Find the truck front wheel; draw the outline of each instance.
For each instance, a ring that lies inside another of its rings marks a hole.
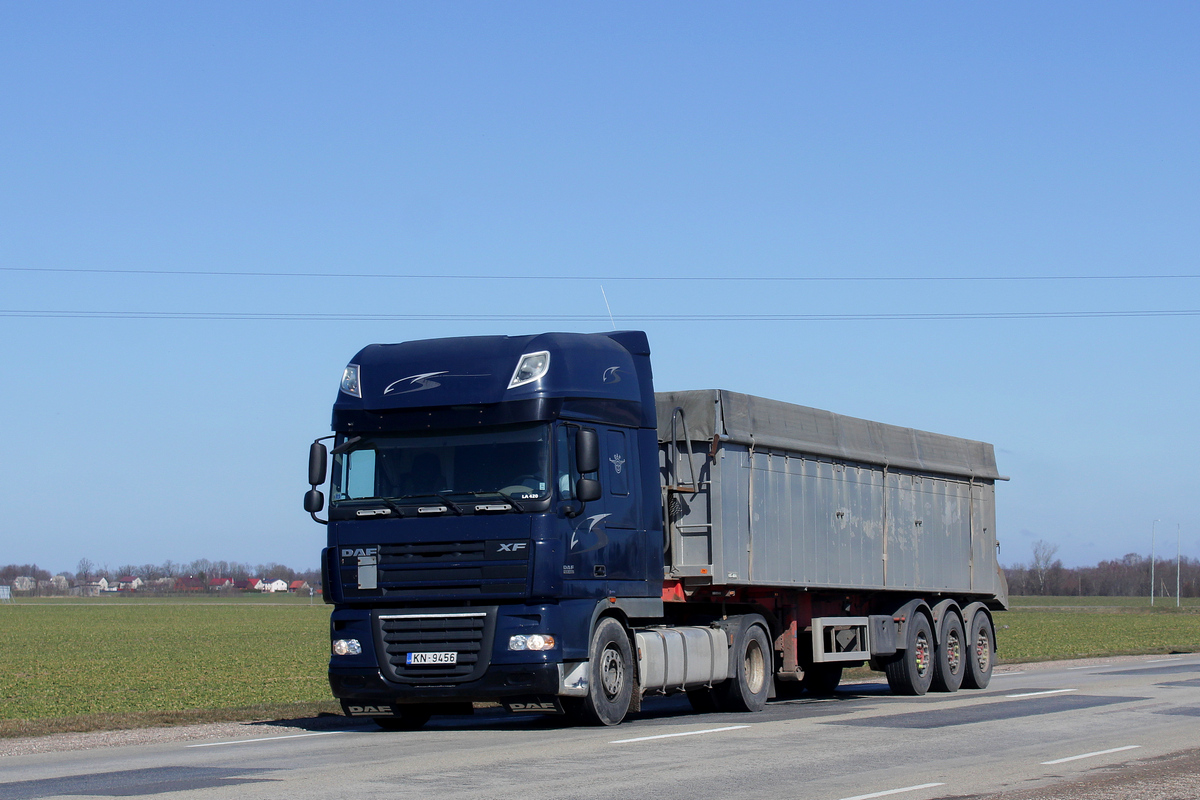
[[[763,709],[767,699],[772,671],[772,651],[762,623],[748,622],[741,627],[736,637],[733,650],[735,674],[719,687],[719,702],[722,710],[757,712]]]
[[[600,620],[593,635],[590,650],[589,680],[588,693],[577,706],[570,709],[585,722],[603,725],[617,725],[623,720],[630,706],[634,681],[632,651],[629,639],[622,625],[610,616]]]
[[[906,649],[899,653],[885,664],[885,671],[889,686],[894,693],[904,695],[925,695],[933,679],[934,667],[934,645],[931,626],[927,615],[918,612],[914,614],[907,626],[906,639]]]

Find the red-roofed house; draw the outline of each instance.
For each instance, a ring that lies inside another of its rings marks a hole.
[[[293,593],[306,591],[310,588],[306,581],[302,580],[293,580],[288,587],[288,591]]]
[[[231,578],[213,578],[209,580],[208,587],[209,591],[219,591],[223,589],[227,589],[232,588],[234,583]]]

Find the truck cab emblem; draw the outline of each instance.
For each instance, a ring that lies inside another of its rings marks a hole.
[[[616,454],[608,459],[613,465],[616,473],[621,474],[625,459],[620,454]]]
[[[579,532],[582,525],[576,527],[573,531],[569,549],[576,552],[581,553],[599,549],[605,546],[608,542],[608,538],[605,531],[602,527],[597,530],[596,525],[612,514],[606,513],[591,516],[587,518],[588,526],[587,531],[587,535],[595,535],[597,541],[594,545],[575,551],[576,545],[579,544]]]
[[[606,369],[603,374],[602,378],[602,382],[608,384],[614,384],[621,381],[620,373],[621,367],[617,366],[613,366]]]
[[[448,371],[437,371],[408,376],[393,382],[384,389],[383,394],[387,395],[393,392],[398,385],[407,384],[415,388],[409,388],[402,391],[394,391],[398,394],[403,394],[431,389],[441,386],[440,382],[431,380],[434,377],[448,374]]]

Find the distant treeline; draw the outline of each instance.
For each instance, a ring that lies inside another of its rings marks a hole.
[[[274,562],[258,564],[200,559],[190,562],[176,562],[168,560],[160,564],[122,565],[112,568],[108,564],[98,565],[86,558],[79,561],[75,572],[63,571],[56,575],[33,564],[12,564],[0,566],[0,584],[13,585],[19,578],[29,578],[40,584],[51,584],[55,588],[63,586],[77,586],[98,581],[102,578],[114,586],[124,577],[139,577],[146,588],[140,591],[150,590],[155,585],[172,585],[166,578],[188,578],[206,585],[211,579],[226,578],[238,581],[254,578],[291,581],[301,580],[315,586],[320,584],[320,570],[298,570]]]
[[[1041,542],[1034,545],[1034,559],[1028,564],[1019,564],[1004,568],[1011,595],[1025,595],[1149,596],[1151,584],[1151,561],[1148,556],[1132,553],[1118,559],[1101,562],[1095,566],[1069,568],[1053,557],[1057,547],[1051,546],[1037,547]],[[1155,558],[1154,565],[1155,597],[1176,597],[1177,574],[1180,597],[1200,597],[1200,559],[1182,558],[1177,571],[1175,558]]]

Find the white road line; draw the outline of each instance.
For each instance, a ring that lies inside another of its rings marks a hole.
[[[1069,688],[1070,689],[1049,690],[1033,692],[1005,695],[1006,698],[1020,698],[1036,696],[1042,696],[1079,691],[1077,688]]]
[[[1067,668],[1068,671],[1081,670],[1092,669],[1107,666],[1106,664],[1101,664],[1099,665],[1083,666],[1079,667]]]
[[[743,729],[751,727],[750,725],[737,725],[711,729],[701,730],[667,734],[642,737],[620,740],[608,742],[614,744],[629,743],[660,739],[695,735]]]
[[[344,733],[344,731],[330,731],[326,732],[319,732],[282,736],[257,738],[255,739],[187,745],[188,748],[205,747],[243,744],[277,740],[298,738],[329,735]]]
[[[1026,674],[1024,671],[1018,671],[1014,672],[996,673],[991,677],[995,678],[999,678],[1016,676]]]
[[[946,785],[943,783],[929,783],[925,784],[888,790],[867,794],[858,795],[853,797],[841,798],[841,800],[868,800],[903,793],[911,792]]]
[[[1147,664],[1164,663],[1180,661],[1184,659],[1178,658],[1170,658],[1166,659],[1151,660],[1142,662]]]
[[[1040,763],[1043,765],[1054,765],[1077,760],[1140,748],[1142,746],[1136,745],[1130,745],[1106,750],[1093,752],[1069,757],[1043,762]]]

